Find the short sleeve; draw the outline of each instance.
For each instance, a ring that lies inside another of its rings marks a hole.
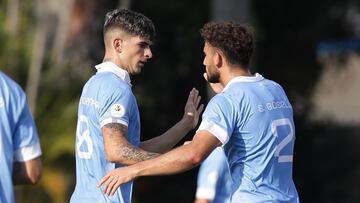
[[[209,132],[219,139],[222,144],[226,144],[230,137],[233,131],[235,122],[235,118],[233,105],[227,98],[222,95],[217,95],[211,99],[204,112],[202,116],[202,121],[197,131],[205,130]]]
[[[100,111],[100,123],[101,127],[102,127],[107,124],[112,123],[119,123],[128,126],[130,117],[130,110],[133,105],[134,99],[133,95],[130,89],[124,88],[126,89],[117,88],[112,91],[109,96],[102,101],[102,103]]]
[[[42,154],[39,140],[37,131],[34,120],[28,107],[25,95],[23,94],[21,99],[20,97],[20,102],[15,102],[19,104],[19,106],[15,108],[19,109],[18,113],[19,113],[18,119],[16,123],[14,134],[14,161],[24,162],[38,157]]]

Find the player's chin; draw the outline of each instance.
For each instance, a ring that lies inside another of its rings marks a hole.
[[[141,73],[141,72],[145,65],[145,63],[139,62],[136,67],[135,70],[136,73]]]
[[[133,75],[140,74],[142,70],[142,68],[141,67],[138,67],[134,68],[132,72],[134,73],[132,73]]]
[[[140,69],[144,67],[146,63],[146,62],[139,61],[137,64],[138,68],[140,68]]]

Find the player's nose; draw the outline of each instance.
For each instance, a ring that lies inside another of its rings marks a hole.
[[[146,47],[144,54],[147,59],[153,58],[152,57],[152,52],[149,46],[147,49]]]

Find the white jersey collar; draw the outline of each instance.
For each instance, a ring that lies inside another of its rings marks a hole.
[[[113,73],[126,82],[131,86],[131,81],[129,75],[127,71],[121,68],[112,62],[104,62],[102,63],[95,66],[95,67],[97,70],[97,72],[111,72]]]
[[[232,79],[231,79],[222,91],[223,92],[227,89],[228,89],[231,84],[238,82],[256,82],[264,79],[264,77],[258,73],[257,73],[253,76],[239,76]]]

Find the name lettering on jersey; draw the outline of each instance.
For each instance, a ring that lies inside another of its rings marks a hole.
[[[1,96],[0,98],[0,108],[4,107],[4,103],[5,105],[4,100]]]
[[[271,101],[273,102],[268,102],[264,104],[259,104],[258,107],[258,111],[261,112],[270,111],[278,109],[290,109],[292,108],[290,104],[286,101]]]
[[[115,104],[111,106],[111,110],[110,112],[113,117],[118,117],[116,118],[122,117],[125,113],[125,109],[123,105],[119,104]]]
[[[83,97],[80,98],[80,103],[81,105],[92,106],[96,108],[99,108],[99,102],[91,98]]]

